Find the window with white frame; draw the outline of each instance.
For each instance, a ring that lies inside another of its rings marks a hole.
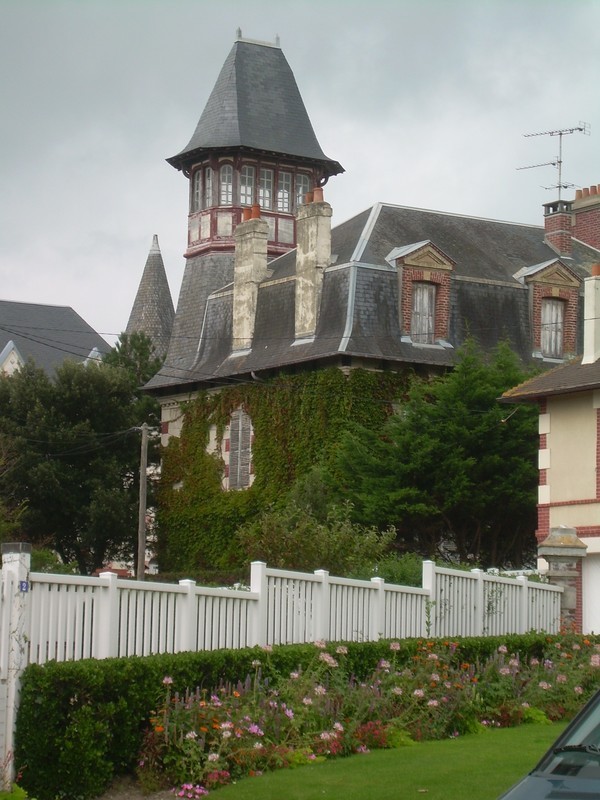
[[[191,197],[191,211],[196,211],[200,209],[201,182],[202,176],[202,169],[197,169],[193,174],[192,178]]]
[[[289,172],[281,171],[278,173],[277,196],[277,211],[291,213],[292,180],[292,174]]]
[[[259,179],[258,198],[261,208],[268,209],[272,209],[273,187],[273,169],[260,168]]]
[[[220,205],[231,205],[233,200],[233,167],[229,164],[224,164],[220,170],[220,186],[219,197]]]
[[[232,413],[230,420],[229,468],[229,489],[240,489],[247,488],[250,484],[252,456],[252,425],[250,417],[241,407]]]
[[[212,168],[209,166],[205,168],[204,175],[204,208],[208,208],[213,205],[212,190],[213,183],[212,178],[213,172]]]
[[[305,200],[305,196],[310,190],[310,185],[309,176],[302,174],[298,174],[296,177],[296,207],[304,204]]]
[[[255,170],[254,166],[244,165],[241,170],[240,175],[240,201],[241,205],[252,205],[254,201],[254,192]]]
[[[435,306],[436,288],[435,284],[427,282],[414,282],[412,286],[412,304],[411,327],[411,336],[413,343],[428,344],[434,344],[435,324]]]
[[[541,349],[543,357],[552,358],[562,358],[563,354],[563,340],[565,301],[555,298],[543,298],[541,310]]]

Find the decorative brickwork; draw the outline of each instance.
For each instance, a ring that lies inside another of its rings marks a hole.
[[[593,247],[600,249],[600,185],[596,185],[577,190],[575,199],[572,204],[574,215],[572,233],[573,237]]]
[[[546,283],[536,282],[532,284],[532,309],[533,343],[534,352],[542,349],[542,304],[544,299],[549,298],[558,299],[564,302],[563,329],[563,354],[567,355],[576,353],[578,294],[578,287],[563,287],[553,286]]]
[[[451,274],[447,271],[434,271],[403,266],[401,312],[402,316],[401,325],[402,334],[409,336],[411,331],[411,320],[413,304],[413,282],[426,282],[433,283],[436,287],[434,327],[435,331],[434,336],[435,340],[448,339],[448,332],[450,305],[450,284]]]

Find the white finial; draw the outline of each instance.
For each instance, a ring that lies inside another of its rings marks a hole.
[[[151,248],[151,252],[160,252],[160,249],[158,241],[158,235],[154,234]]]
[[[237,40],[241,40],[242,36],[242,31],[240,27],[238,27],[236,31],[236,36]]]

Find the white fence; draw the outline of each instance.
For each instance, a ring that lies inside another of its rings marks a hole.
[[[440,568],[431,561],[423,562],[423,588],[390,585],[378,577],[366,582],[331,576],[324,570],[307,573],[270,569],[262,562],[252,563],[250,591],[200,587],[186,579],[175,585],[118,579],[113,573],[103,573],[98,578],[30,573],[27,546],[4,546],[0,600],[0,759],[11,751],[20,675],[27,664],[109,657],[143,656],[151,654],[310,642],[321,639],[332,641],[364,641],[389,638],[482,636],[537,631],[555,632],[559,630],[562,587],[529,582],[526,577],[503,578],[475,570],[469,572]]]

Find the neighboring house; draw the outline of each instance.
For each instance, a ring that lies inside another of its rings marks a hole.
[[[600,237],[589,217],[600,213],[600,199],[592,188],[572,202],[560,201],[545,204],[544,226],[525,225],[380,203],[331,230],[332,209],[322,196],[327,179],[343,171],[340,164],[324,155],[317,141],[291,71],[279,46],[238,39],[225,63],[189,145],[169,160],[189,181],[187,261],[165,365],[146,387],[161,401],[163,443],[181,431],[181,402],[200,390],[258,378],[264,380],[281,372],[326,368],[435,372],[452,367],[457,349],[472,334],[486,350],[506,338],[522,359],[547,366],[575,356],[581,349],[581,285],[599,256]],[[224,455],[226,488],[241,488],[251,482],[252,421],[242,407],[235,412],[221,442],[211,442]]]
[[[0,300],[0,372],[11,374],[18,370],[30,359],[51,377],[59,365],[68,359],[79,362],[100,358],[111,349],[108,343],[98,334],[70,307],[46,305]]]
[[[585,632],[600,631],[600,263],[593,270],[592,276],[585,279],[585,311],[583,356],[540,375],[506,392],[502,398],[507,402],[528,402],[538,404],[540,412],[538,527],[536,534],[539,543],[546,540],[551,531],[562,527],[574,529],[580,541],[587,549],[586,556],[578,562],[579,577],[576,582],[578,622]]]

